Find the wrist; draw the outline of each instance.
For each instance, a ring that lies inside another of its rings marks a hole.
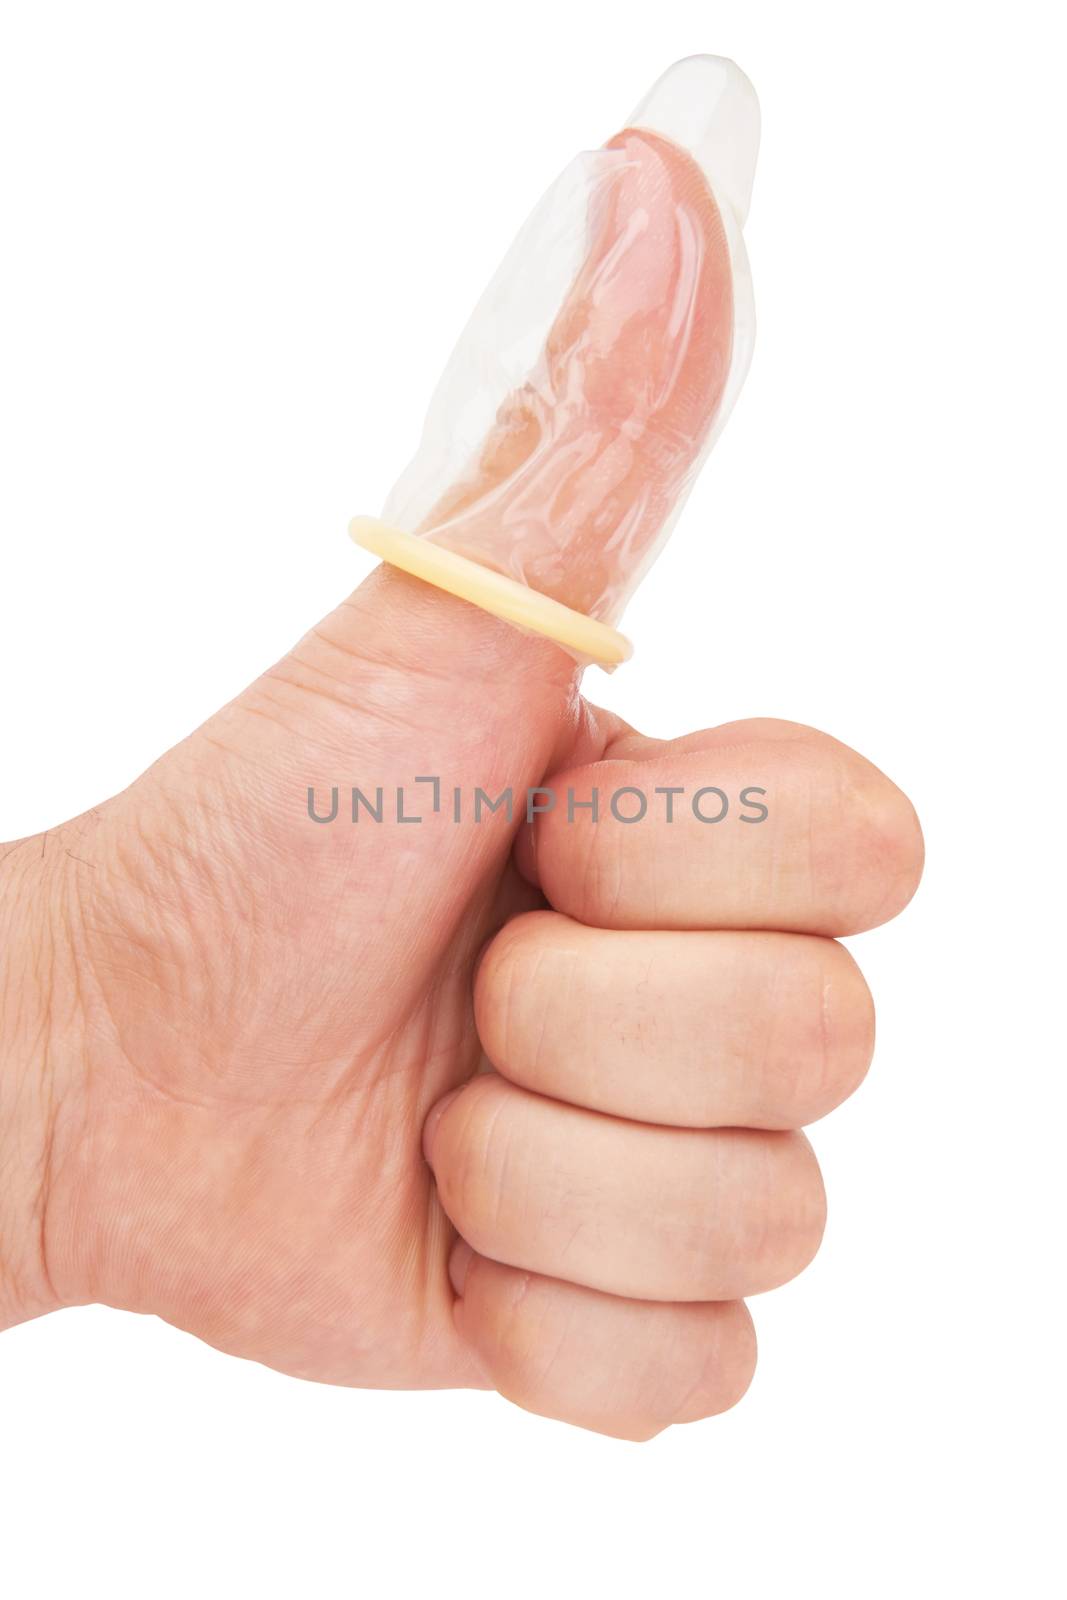
[[[67,1263],[72,1259],[71,1245],[55,1214],[56,1175],[69,1128],[72,1091],[81,1071],[83,1030],[80,1020],[76,969],[71,952],[68,878],[58,837],[46,834],[8,846],[0,861],[0,1330],[77,1301]]]

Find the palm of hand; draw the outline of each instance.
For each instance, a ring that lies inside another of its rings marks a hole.
[[[78,1153],[64,1174],[65,1203],[78,1219],[74,1298],[95,1298],[161,1315],[222,1348],[305,1377],[343,1383],[409,1387],[481,1383],[476,1364],[453,1327],[446,1263],[454,1232],[441,1210],[419,1140],[429,1106],[476,1068],[480,1052],[471,1009],[471,970],[485,938],[513,912],[540,901],[509,864],[506,819],[487,818],[473,834],[441,813],[413,826],[348,822],[346,783],[392,791],[425,771],[472,789],[538,781],[554,742],[564,751],[577,724],[569,665],[560,657],[525,707],[522,723],[435,663],[403,676],[377,670],[374,638],[362,637],[363,661],[349,654],[353,618],[344,607],[276,668],[115,799],[76,825],[74,878],[93,1059],[82,1105],[69,1111]],[[341,786],[339,818],[327,828],[309,821],[305,791],[316,785],[320,805],[334,783]],[[95,892],[102,872],[111,889],[105,902]]]

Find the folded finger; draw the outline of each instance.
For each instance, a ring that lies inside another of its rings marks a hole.
[[[477,971],[475,1008],[480,1040],[492,1064],[511,1082],[555,1099],[636,1120],[685,1127],[799,1128],[832,1110],[856,1088],[867,1070],[873,1047],[873,1011],[867,987],[852,957],[841,945],[824,938],[767,932],[650,932],[595,929],[553,912],[534,912],[510,921],[489,946]]]
[[[667,1128],[629,1122],[560,1103],[517,1088],[493,1074],[477,1077],[433,1108],[423,1137],[443,1208],[457,1230],[477,1252],[502,1263],[618,1295],[640,1299],[697,1301],[734,1299],[778,1286],[800,1272],[816,1251],[824,1225],[825,1201],[817,1165],[803,1134],[732,1129],[702,1130]]]
[[[520,845],[519,866],[538,883],[554,909],[598,927],[772,929],[838,936],[877,926],[897,915],[915,891],[922,868],[922,838],[913,808],[903,793],[871,763],[830,737],[798,724],[760,719],[732,724],[675,742],[627,738],[603,760],[554,774],[532,806],[542,808]]]
[[[457,1290],[456,1325],[495,1388],[525,1409],[617,1437],[645,1440],[673,1423],[692,1421],[724,1411],[740,1399],[751,1379],[757,1354],[751,1320],[742,1303],[682,1304],[628,1300],[508,1267],[474,1254],[462,1240],[453,1253],[451,1272]]]

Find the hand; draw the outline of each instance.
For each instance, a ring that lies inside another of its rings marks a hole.
[[[160,1316],[223,1349],[310,1379],[365,1386],[493,1386],[528,1408],[632,1439],[730,1406],[750,1381],[755,1343],[741,1297],[786,1281],[812,1257],[823,1229],[823,1191],[802,1126],[839,1103],[862,1079],[873,1041],[870,999],[851,957],[832,939],[891,919],[915,891],[923,850],[911,805],[872,765],[822,734],[787,722],[749,721],[665,743],[640,736],[578,697],[573,664],[556,649],[399,574],[382,569],[268,673],[117,797],[52,833],[9,847],[3,861],[7,993],[0,1127],[0,1323],[91,1300]],[[703,786],[766,789],[764,822],[697,822],[687,797]],[[636,826],[613,819],[607,796],[620,787],[686,789],[670,825],[660,796]],[[528,828],[520,822],[526,789],[551,781],[560,803]],[[384,795],[383,822],[347,820],[351,785]],[[475,788],[494,798],[510,785],[517,813],[470,815]],[[601,818],[566,817],[566,789],[584,799],[601,788]],[[442,808],[435,814],[417,776],[440,775]],[[389,820],[398,785],[420,824]],[[322,814],[339,786],[337,821],[310,820],[307,788]],[[463,821],[452,821],[452,788],[464,795]]]

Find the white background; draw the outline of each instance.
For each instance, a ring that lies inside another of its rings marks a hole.
[[[0,1586],[13,1596],[104,1595],[1052,1595],[1064,1334],[1054,1282],[1062,1270],[1062,696],[1051,683],[1061,612],[1063,397],[1063,44],[1041,4],[425,4],[43,4],[0,7],[0,449],[1,837],[44,829],[117,789],[275,658],[370,567],[343,532],[350,513],[376,510],[415,442],[425,398],[478,292],[535,198],[575,150],[602,142],[671,59],[702,49],[733,56],[757,84],[765,137],[748,228],[761,332],[748,386],[671,544],[627,616],[636,661],[586,687],[649,732],[668,734],[752,713],[810,721],[860,748],[913,795],[927,832],[928,874],[904,918],[853,944],[881,1008],[877,1063],[860,1096],[814,1131],[831,1201],[823,1253],[800,1281],[754,1304],[762,1357],[753,1390],[731,1415],[630,1447],[527,1416],[486,1394],[394,1395],[319,1389],[225,1357],[156,1322],[92,1308],[22,1326],[0,1342]]]

